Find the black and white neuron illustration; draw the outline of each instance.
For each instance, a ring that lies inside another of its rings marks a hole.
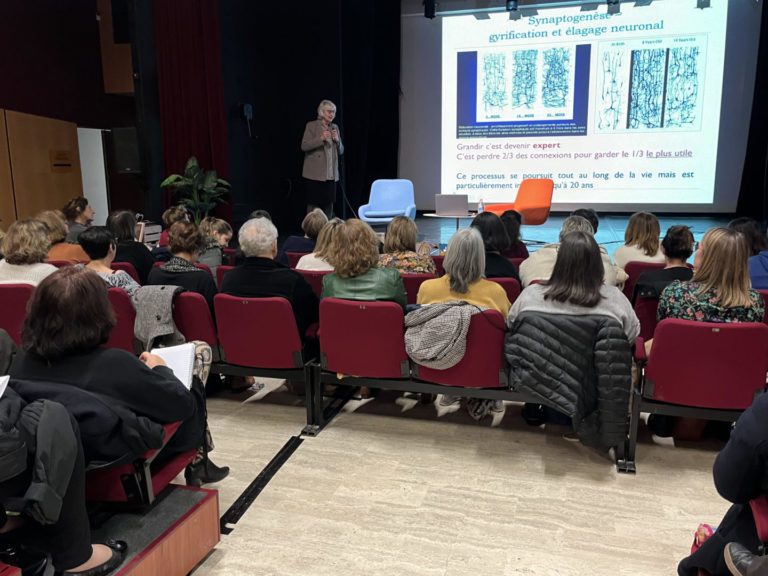
[[[543,51],[542,90],[542,103],[547,108],[562,108],[566,106],[571,89],[570,79],[571,67],[570,51],[565,48],[551,48]]]
[[[507,55],[501,52],[490,52],[482,55],[482,105],[485,118],[499,118],[509,103],[508,77],[507,66]]]

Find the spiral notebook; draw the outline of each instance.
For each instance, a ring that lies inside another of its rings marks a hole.
[[[167,365],[173,372],[176,377],[189,389],[191,389],[194,368],[195,356],[195,343],[186,343],[181,345],[152,349],[151,353],[164,359]]]

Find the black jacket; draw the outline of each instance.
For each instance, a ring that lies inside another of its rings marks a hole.
[[[519,274],[517,269],[514,264],[505,257],[496,252],[486,251],[485,255],[486,259],[485,274],[485,278],[513,278],[520,281]]]
[[[118,243],[114,262],[127,262],[132,264],[136,270],[139,276],[141,285],[147,284],[149,274],[152,269],[155,262],[155,258],[150,251],[144,244],[134,241],[126,241]]]
[[[580,316],[531,312],[524,312],[515,321],[505,339],[505,354],[510,366],[510,386],[515,390],[531,393],[539,399],[541,403],[556,409],[572,418],[574,429],[584,444],[601,449],[623,444],[627,436],[628,405],[631,382],[631,347],[620,324],[615,319],[597,315]]]
[[[184,272],[171,272],[159,267],[153,267],[149,274],[147,285],[168,285],[179,286],[187,290],[201,294],[206,300],[209,306],[212,317],[215,317],[214,306],[214,298],[217,293],[217,288],[214,279],[207,271],[199,270]]]

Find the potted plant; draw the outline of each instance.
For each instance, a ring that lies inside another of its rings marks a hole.
[[[205,171],[199,166],[197,158],[193,156],[187,161],[183,175],[173,174],[167,177],[161,184],[161,188],[170,188],[174,190],[177,202],[186,207],[193,216],[195,223],[199,224],[217,204],[227,203],[224,197],[230,190],[230,184],[225,180],[218,177],[215,170]]]

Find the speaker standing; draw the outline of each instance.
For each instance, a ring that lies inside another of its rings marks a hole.
[[[304,158],[302,175],[305,183],[307,204],[307,213],[317,207],[323,210],[330,220],[333,215],[333,205],[336,199],[336,191],[339,179],[339,156],[343,154],[344,150],[338,125],[333,123],[336,112],[336,105],[329,100],[322,100],[318,107],[318,118],[307,123],[301,143],[301,148],[304,153]]]

